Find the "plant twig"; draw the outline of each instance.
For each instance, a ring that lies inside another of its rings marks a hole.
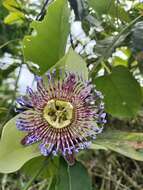
[[[118,170],[130,184],[138,190],[141,190],[141,186],[137,184],[137,182],[132,179],[134,178],[132,178],[125,173],[125,172],[120,169],[118,169]]]
[[[113,178],[109,178],[109,177],[103,175],[96,172],[95,171],[94,175],[103,179],[108,180],[109,180],[117,185],[117,183],[120,187],[125,189],[126,188],[128,189],[126,190],[130,190],[129,187],[126,186],[120,183],[121,184],[118,184],[119,182]]]

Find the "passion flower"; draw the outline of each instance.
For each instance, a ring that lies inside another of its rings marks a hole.
[[[41,77],[36,77],[37,85],[37,90],[35,91],[28,87],[27,90],[27,95],[20,98],[16,101],[19,103],[22,110],[27,110],[29,111],[24,111],[18,119],[16,124],[18,129],[27,132],[27,134],[21,142],[24,145],[29,145],[34,143],[39,142],[39,147],[42,155],[47,156],[51,154],[55,155],[60,154],[72,165],[74,161],[74,155],[81,150],[89,147],[91,140],[96,138],[96,135],[102,132],[103,126],[106,121],[105,117],[106,115],[104,112],[104,104],[102,101],[103,97],[101,93],[95,89],[95,86],[91,84],[91,82],[85,80],[80,76],[74,73],[66,73],[64,79],[62,77],[58,78],[55,71],[53,72],[49,72],[46,74],[47,78],[46,84]]]

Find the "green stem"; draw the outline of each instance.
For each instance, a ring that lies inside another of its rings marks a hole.
[[[40,168],[36,171],[35,175],[33,175],[33,176],[22,190],[28,190],[28,189],[34,181],[41,173],[44,168],[45,168],[45,164],[47,163],[47,158],[46,158]]]
[[[50,190],[50,188],[52,184],[53,180],[53,176],[52,176],[49,181],[49,183],[47,189],[48,190]]]
[[[23,62],[21,62],[18,74],[17,78],[15,82],[15,86],[12,96],[12,101],[10,106],[5,117],[5,119],[3,123],[2,124],[2,128],[4,126],[9,118],[11,112],[13,107],[13,104],[16,98],[16,94],[18,86],[18,84],[22,70],[22,68]]]
[[[103,62],[101,62],[102,67],[105,69],[108,74],[112,73],[111,72],[107,65]]]
[[[1,45],[0,44],[0,49],[1,49],[10,44],[11,43],[18,41],[20,41],[20,39],[12,39],[14,40],[10,40],[5,43]]]
[[[122,35],[127,31],[128,31],[128,29],[138,21],[143,15],[140,15],[137,17],[132,21],[124,28],[123,27],[123,31],[122,29],[121,31],[115,38],[110,46],[109,46],[105,52],[105,53],[102,57],[98,59],[92,70],[90,71],[89,76],[93,76],[92,75],[94,72],[97,66],[103,62],[103,61],[109,57],[116,45]]]

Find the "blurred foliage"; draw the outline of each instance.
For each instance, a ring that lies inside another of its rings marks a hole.
[[[96,139],[98,143],[93,144],[95,150],[81,153],[78,159],[81,163],[78,162],[74,167],[68,167],[63,160],[55,164],[55,169],[51,163],[50,169],[57,171],[49,175],[50,171],[41,175],[47,175],[48,181],[36,179],[30,189],[47,190],[54,190],[58,188],[69,190],[84,189],[91,189],[91,182],[84,167],[86,167],[92,177],[93,185],[93,189],[108,190],[140,190],[143,188],[142,177],[143,173],[142,168],[142,163],[122,157],[109,151],[99,151],[96,149],[113,150],[130,157],[138,160],[136,156],[142,157],[143,147],[141,133],[143,128],[142,123],[142,119],[143,115],[142,110],[143,62],[143,39],[142,35],[143,31],[143,4],[136,1],[116,0],[81,0],[73,1],[69,0],[70,5],[75,14],[75,21],[74,16],[70,19],[69,9],[66,0],[56,0],[52,5],[48,4],[43,7],[44,0],[36,3],[32,3],[26,0],[4,0],[0,2],[0,132],[5,123],[16,114],[15,109],[15,99],[20,94],[18,86],[20,77],[23,73],[21,72],[23,65],[27,65],[29,71],[33,74],[38,72],[43,74],[45,71],[54,67],[68,67],[69,70],[77,70],[84,73],[87,78],[87,67],[91,79],[103,93],[105,97],[105,105],[108,116],[108,122],[107,126],[121,131],[115,134],[111,131],[109,137],[106,129],[102,136]],[[31,170],[31,175],[34,176],[33,172],[38,170],[35,163],[40,167],[42,158],[34,158],[32,151],[27,148],[29,152],[18,158],[16,151],[24,153],[23,149],[16,144],[13,147],[17,132],[15,128],[15,120],[12,118],[13,125],[8,124],[4,127],[4,131],[8,131],[5,136],[7,145],[2,138],[1,145],[1,152],[3,152],[0,156],[1,168],[10,170],[4,173],[15,171],[20,168],[28,159],[33,158],[23,166],[20,173],[8,175],[1,175],[2,190],[18,190],[24,187]],[[76,35],[69,27],[76,21],[80,22],[85,37]],[[67,50],[70,46],[83,58],[81,58],[72,50],[64,56],[67,43]],[[18,160],[14,166],[11,158]],[[128,140],[129,135],[133,137],[132,141]],[[7,126],[13,126],[10,131]],[[80,173],[84,174],[78,179]],[[45,9],[49,9],[46,15]],[[33,66],[38,63],[38,67]],[[10,63],[7,61],[10,57]],[[23,53],[23,45],[24,47],[24,56]],[[92,46],[89,45],[94,42]],[[10,133],[11,130],[15,131]]]

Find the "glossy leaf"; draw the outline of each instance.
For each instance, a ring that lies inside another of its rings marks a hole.
[[[106,111],[112,115],[113,116],[120,118],[127,118],[134,117],[137,113],[141,105],[142,99],[141,89],[140,86],[129,71],[128,69],[122,66],[118,66],[113,69],[112,73],[105,76],[99,77],[95,80],[95,84],[96,84],[98,90],[102,92],[104,96],[105,106]]]
[[[21,139],[24,137],[25,133],[18,130],[17,131],[16,124],[16,118],[20,116],[18,115],[12,119],[4,126],[0,142],[0,173],[9,173],[14,172],[18,170],[29,160],[40,155],[40,152],[38,148],[38,145],[36,144],[29,146],[26,147],[20,144]]]
[[[97,149],[96,147],[98,147],[98,149],[106,149],[112,150],[119,153],[136,160],[143,161],[143,133],[131,132],[125,132],[114,130],[110,130],[106,131],[100,135],[98,135],[96,141],[95,140],[91,146],[92,149]]]
[[[25,61],[30,61],[39,65],[40,69],[40,74],[43,74],[59,60],[60,60],[60,58],[64,56],[66,46],[67,42],[67,38],[69,33],[70,24],[69,23],[69,17],[70,13],[68,5],[68,2],[65,0],[57,0],[55,1],[49,5],[47,13],[43,21],[42,22],[34,21],[32,22],[31,26],[34,30],[34,34],[30,36],[26,36],[23,41],[24,51]]]

